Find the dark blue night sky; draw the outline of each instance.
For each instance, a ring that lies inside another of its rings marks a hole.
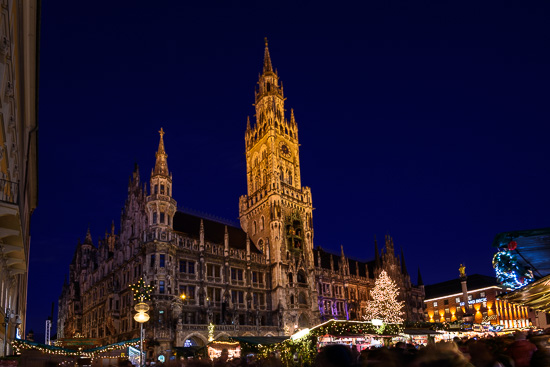
[[[467,273],[493,275],[491,242],[499,231],[548,227],[550,134],[549,102],[550,98],[550,8],[546,2],[373,1],[352,3],[331,1],[253,2],[238,1],[192,2],[115,1],[106,3],[74,1],[42,2],[39,144],[39,204],[32,218],[32,230],[27,329],[41,336],[52,302],[57,302],[78,238],[83,238],[89,225],[95,242],[115,220],[117,230],[134,162],[140,165],[142,180],[148,181],[161,126],[164,130],[169,169],[173,172],[175,198],[179,205],[237,221],[239,196],[246,193],[244,148],[245,117],[254,115],[254,90],[263,61],[264,37],[268,37],[272,61],[284,84],[287,110],[294,108],[301,146],[302,184],[313,189],[315,245],[338,253],[341,243],[350,257],[371,260],[374,255],[373,237],[393,236],[398,251],[402,248],[414,283],[419,266],[426,284],[457,278],[459,263],[465,263]]]

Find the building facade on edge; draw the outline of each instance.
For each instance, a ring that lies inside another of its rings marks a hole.
[[[512,304],[505,301],[498,300],[496,296],[509,291],[497,282],[495,278],[478,274],[467,276],[463,268],[459,278],[431,285],[425,286],[426,297],[425,302],[426,321],[433,322],[449,323],[458,321],[469,322],[477,324],[488,323],[495,325],[501,325],[505,328],[514,328],[529,327],[533,319],[532,312],[526,307]]]
[[[418,321],[423,319],[424,288],[411,285],[402,253],[400,260],[394,253],[393,239],[387,236],[385,252],[379,252],[375,243],[375,260],[368,263],[353,260],[342,254],[333,254],[313,245],[312,197],[310,187],[302,187],[299,156],[298,128],[293,112],[285,119],[283,89],[272,66],[268,48],[266,43],[263,70],[255,96],[256,120],[253,127],[248,119],[245,135],[247,174],[247,194],[240,197],[239,204],[240,227],[179,211],[174,197],[172,175],[168,168],[162,128],[154,168],[149,179],[149,190],[140,180],[139,170],[136,165],[128,187],[128,197],[121,218],[121,230],[117,235],[113,224],[110,232],[95,245],[89,230],[83,243],[79,243],[70,266],[70,274],[59,299],[58,338],[80,336],[103,339],[108,343],[139,337],[139,326],[133,319],[133,298],[128,285],[143,277],[147,284],[153,285],[151,320],[145,324],[146,339],[152,340],[149,357],[177,347],[207,343],[209,323],[216,325],[213,337],[244,335],[288,335],[327,319],[360,319],[370,290],[382,269],[386,269],[400,287],[402,299],[406,301],[405,313],[408,319]],[[179,296],[182,292],[187,296],[184,301]]]
[[[0,7],[0,319],[2,323],[0,330],[0,356],[12,354],[9,342],[16,337],[21,337],[25,334],[27,302],[27,287],[30,241],[30,217],[37,204],[38,184],[37,146],[38,122],[38,85],[39,1],[0,0]],[[6,314],[9,318],[6,336]]]

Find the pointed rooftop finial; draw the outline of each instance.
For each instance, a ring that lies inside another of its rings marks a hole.
[[[84,243],[87,244],[93,244],[92,238],[91,235],[90,228],[88,225],[88,227]]]
[[[248,115],[247,117],[247,128],[246,126],[247,131],[251,130],[251,128],[250,119]]]
[[[273,70],[270,56],[268,46],[267,36],[265,39],[265,44],[264,61],[263,70],[264,74],[266,73],[273,72]]]
[[[291,112],[290,121],[291,124],[296,125],[295,116],[294,117],[294,112],[293,108],[291,108]]]
[[[418,269],[418,285],[421,286],[421,285],[423,286],[424,285],[423,282],[419,266]]]
[[[402,247],[401,250],[401,268],[402,274],[407,275],[408,275],[408,273],[405,262],[404,253]]]
[[[345,256],[343,246],[341,243],[341,257],[344,258]]]
[[[378,267],[380,266],[380,262],[378,246],[377,242],[376,235],[374,236],[375,254],[375,266]]]
[[[159,132],[160,138],[158,149],[156,153],[156,160],[155,167],[153,173],[155,175],[161,175],[168,176],[169,174],[167,164],[167,156],[164,145],[163,136],[165,133],[162,127]]]

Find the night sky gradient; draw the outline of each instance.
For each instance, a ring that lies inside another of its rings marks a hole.
[[[79,237],[83,239],[89,225],[95,244],[114,219],[117,232],[134,162],[139,164],[142,180],[148,182],[162,126],[166,132],[165,142],[177,205],[237,221],[239,196],[246,193],[245,136],[246,116],[253,116],[254,90],[263,63],[264,37],[268,38],[272,61],[284,85],[287,112],[294,108],[299,130],[302,184],[313,189],[315,245],[338,253],[342,243],[349,257],[367,260],[374,258],[374,235],[382,244],[385,233],[392,235],[398,252],[402,248],[414,283],[420,266],[425,285],[457,277],[459,264],[465,262],[469,274],[493,275],[491,242],[501,231],[548,227],[549,189],[550,12],[548,2],[437,1],[289,2],[114,1],[105,3],[76,1],[42,1],[39,127],[39,204],[32,218],[32,231],[27,324],[43,342],[44,322],[59,294]]]

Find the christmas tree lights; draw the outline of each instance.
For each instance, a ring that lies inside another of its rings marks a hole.
[[[365,310],[365,314],[363,317],[365,320],[380,319],[385,323],[400,324],[404,321],[402,317],[402,309],[404,305],[404,301],[398,301],[397,298],[399,294],[396,284],[388,275],[386,271],[382,271],[375,282],[375,287],[372,289],[371,294],[372,300],[368,300]]]

